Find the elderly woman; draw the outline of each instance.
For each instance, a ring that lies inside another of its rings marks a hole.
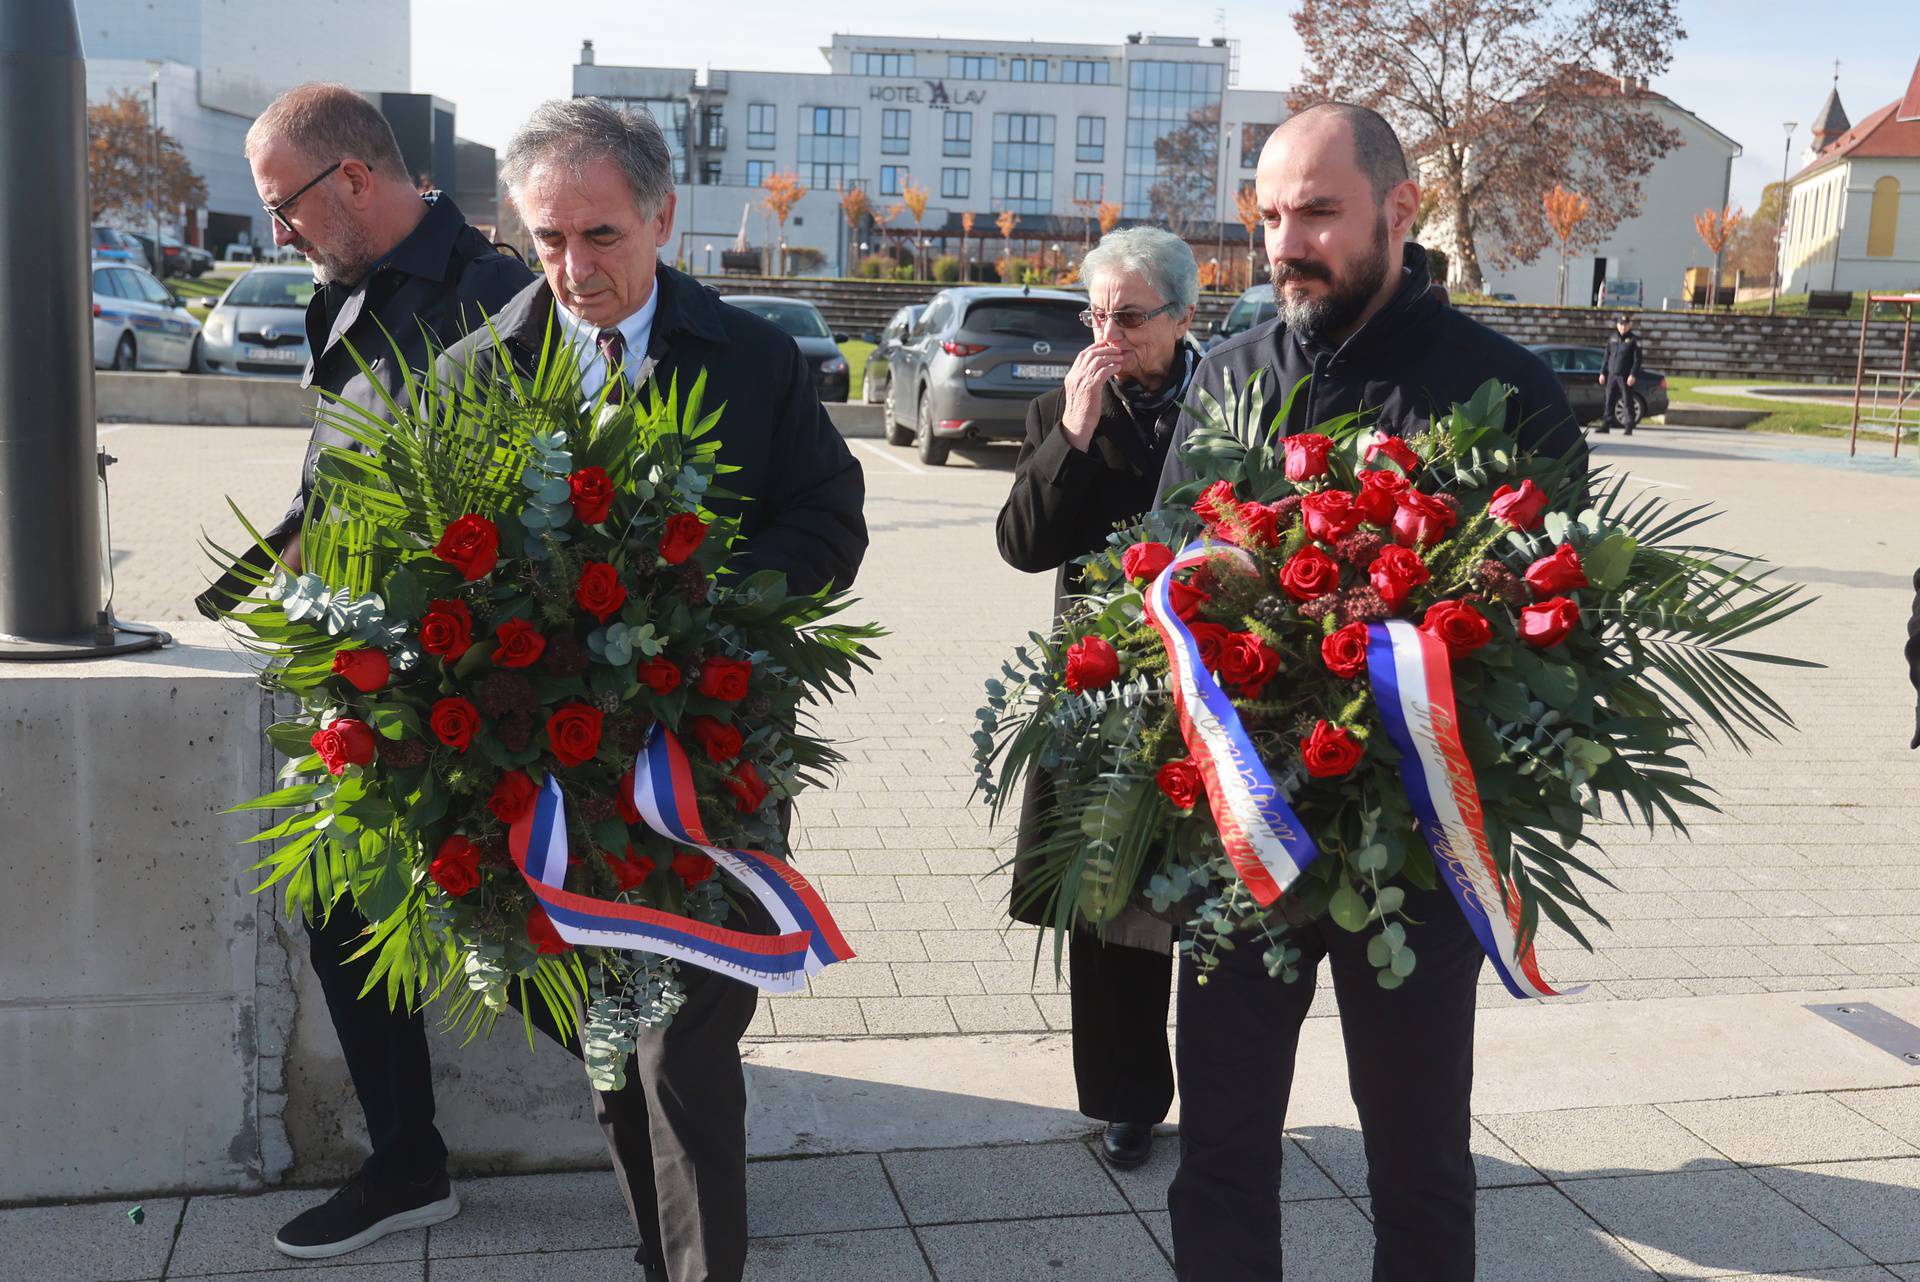
[[[1110,530],[1150,509],[1183,397],[1201,357],[1188,335],[1198,291],[1197,265],[1187,243],[1162,229],[1139,227],[1109,233],[1086,255],[1081,269],[1091,304],[1083,316],[1095,339],[1074,361],[1061,388],[1039,396],[1030,407],[1012,489],[997,519],[998,546],[1005,561],[1026,572],[1058,571],[1055,604],[1080,587],[1069,561],[1103,546]],[[1175,1087],[1167,1043],[1171,929],[1132,911],[1110,927],[1104,942],[1088,928],[1074,932],[1070,945],[1074,1064],[1081,1112],[1108,1123],[1102,1143],[1108,1160],[1120,1168],[1141,1165],[1149,1155],[1154,1127],[1167,1113]],[[1018,837],[1021,856],[1043,837],[1052,791],[1049,779],[1030,779]],[[1019,921],[1047,925],[1051,913],[1017,859],[1010,912]]]

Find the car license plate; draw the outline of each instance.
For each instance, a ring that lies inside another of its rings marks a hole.
[[[1013,368],[1014,377],[1021,379],[1048,381],[1063,381],[1070,367],[1063,364],[1016,364]]]
[[[245,349],[246,360],[260,362],[287,363],[304,363],[304,354],[299,348],[271,348],[249,347]]]

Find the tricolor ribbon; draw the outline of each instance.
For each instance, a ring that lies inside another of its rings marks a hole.
[[[1510,880],[1502,877],[1488,841],[1477,783],[1459,731],[1448,652],[1444,642],[1401,619],[1369,625],[1368,670],[1384,729],[1403,762],[1401,775],[1409,802],[1445,882],[1509,992],[1520,998],[1564,995],[1543,981],[1530,940],[1523,948],[1519,942],[1520,901]]]
[[[1175,574],[1213,558],[1232,559],[1241,569],[1257,570],[1253,557],[1243,549],[1197,541],[1188,545],[1158,576],[1145,596],[1145,613],[1166,646],[1177,720],[1191,760],[1200,771],[1227,857],[1260,906],[1270,906],[1319,854],[1316,844],[1270,778],[1227,695],[1202,661],[1192,632],[1171,606],[1171,588]]]
[[[854,955],[818,894],[790,864],[761,852],[714,846],[700,821],[691,770],[683,747],[671,732],[658,725],[635,762],[633,800],[647,826],[668,839],[697,849],[741,882],[767,910],[782,933],[766,935],[715,926],[685,916],[569,892],[563,887],[569,860],[563,795],[556,779],[549,772],[529,811],[510,826],[509,847],[517,866],[562,939],[571,944],[642,950],[664,955],[741,980],[769,992],[793,992],[826,966]]]

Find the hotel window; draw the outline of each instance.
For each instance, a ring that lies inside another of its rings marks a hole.
[[[1059,80],[1065,83],[1088,84],[1111,84],[1111,65],[1103,60],[1061,59]]]
[[[814,191],[831,191],[857,177],[859,164],[859,108],[802,107],[800,113],[801,129],[798,141],[797,161],[802,183]]]
[[[1098,163],[1104,161],[1104,150],[1106,121],[1104,117],[1080,116],[1076,123],[1076,161]]]
[[[1023,82],[1027,80],[1027,60],[1023,58],[1011,58],[1009,62],[1009,80],[1017,82]]]
[[[897,196],[902,194],[902,185],[911,181],[909,167],[902,165],[882,165],[880,172],[879,194],[889,196]]]
[[[761,187],[774,171],[774,162],[767,160],[749,160],[746,165],[746,182],[748,186],[756,188]]]
[[[852,74],[896,78],[913,76],[915,72],[914,54],[857,52],[852,55]]]
[[[748,105],[748,125],[747,146],[751,149],[772,149],[775,145],[775,133],[777,125],[777,107],[773,104],[756,103]]]
[[[941,188],[941,196],[945,199],[970,199],[970,169],[948,167],[942,169]]]
[[[1030,80],[1034,82],[1047,82],[1049,78],[1049,61],[1042,58],[1033,58],[1030,63]]]
[[[970,157],[973,132],[973,113],[969,111],[950,111],[943,113],[943,155],[953,157]]]
[[[882,154],[903,154],[911,151],[911,114],[905,109],[884,109],[881,148]]]
[[[1076,172],[1074,176],[1074,198],[1076,202],[1096,203],[1104,200],[1104,176],[1099,173]]]
[[[1054,133],[1054,116],[1019,113],[995,113],[994,120],[991,197],[994,208],[1023,213],[1051,213]]]
[[[998,80],[997,58],[988,56],[949,55],[947,75],[953,78],[979,80]]]

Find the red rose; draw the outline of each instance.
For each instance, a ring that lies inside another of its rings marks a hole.
[[[677,565],[686,561],[702,544],[708,532],[708,525],[693,513],[679,513],[667,519],[662,535],[659,550],[660,557],[669,565]]]
[[[1408,488],[1398,496],[1398,505],[1392,521],[1392,531],[1396,541],[1404,546],[1417,546],[1438,541],[1457,523],[1457,516],[1452,507],[1433,496]]]
[[[710,716],[698,715],[689,719],[688,730],[692,737],[706,753],[710,760],[720,764],[739,757],[743,744],[743,736],[737,728]]]
[[[570,951],[572,946],[563,940],[544,910],[537,903],[529,912],[526,922],[526,935],[538,954],[558,954]]]
[[[1321,644],[1321,653],[1324,665],[1337,676],[1351,679],[1366,670],[1368,661],[1369,632],[1367,623],[1355,622],[1341,628],[1326,637]]]
[[[1521,639],[1534,646],[1544,648],[1559,644],[1576,625],[1580,617],[1579,607],[1573,600],[1563,597],[1555,597],[1523,608],[1520,613],[1519,634]]]
[[[1361,515],[1354,507],[1352,494],[1343,490],[1327,490],[1305,497],[1301,503],[1306,529],[1311,538],[1331,544],[1351,533],[1359,523]]]
[[[1297,600],[1312,600],[1335,590],[1338,586],[1339,570],[1337,563],[1324,552],[1314,546],[1307,546],[1296,553],[1281,570],[1280,581],[1284,589]]]
[[[426,653],[449,659],[458,659],[471,646],[472,621],[470,612],[464,602],[459,600],[434,600],[420,624],[421,649]]]
[[[510,825],[524,816],[533,806],[540,790],[538,786],[525,771],[515,770],[502,775],[486,801],[487,808],[504,824]]]
[[[702,664],[697,690],[704,696],[726,702],[737,702],[747,695],[753,665],[748,661],[726,658],[710,658]]]
[[[627,590],[614,566],[605,562],[589,562],[583,566],[574,593],[576,602],[603,624],[620,609],[627,599]]]
[[[1346,728],[1333,725],[1324,720],[1319,720],[1302,744],[1303,761],[1310,776],[1317,778],[1335,777],[1349,772],[1362,758],[1364,749]]]
[[[1330,437],[1315,433],[1305,433],[1286,437],[1283,441],[1285,477],[1288,481],[1296,483],[1317,478],[1326,473],[1328,453],[1334,443]]]
[[[515,618],[504,621],[495,630],[496,647],[491,656],[491,661],[495,666],[517,668],[530,666],[540,658],[546,647],[546,640],[530,621]]]
[[[1212,599],[1210,594],[1188,582],[1176,580],[1169,586],[1169,601],[1175,615],[1184,620],[1191,620],[1201,607]]]
[[[614,498],[614,488],[604,468],[594,466],[575,471],[568,478],[571,504],[576,518],[584,525],[598,525],[607,518]]]
[[[390,660],[385,653],[377,649],[358,647],[348,647],[335,652],[332,664],[332,674],[342,677],[357,690],[363,693],[372,693],[385,687],[390,681]]]
[[[562,766],[573,767],[592,759],[598,752],[602,734],[603,715],[599,709],[589,704],[575,701],[563,705],[549,716],[547,723],[549,748]]]
[[[1225,649],[1232,632],[1222,625],[1204,621],[1191,624],[1189,630],[1194,640],[1203,667],[1210,671],[1219,671]]]
[[[361,720],[343,717],[333,721],[311,736],[310,744],[321,757],[330,774],[341,775],[348,766],[365,766],[374,760],[377,748],[376,737],[371,727]]]
[[[1087,635],[1067,649],[1064,681],[1068,689],[1077,692],[1103,688],[1112,683],[1119,675],[1119,666],[1117,653],[1112,645],[1102,638]]]
[[[433,705],[429,720],[430,727],[443,743],[463,753],[468,749],[480,723],[479,709],[465,697],[451,696],[439,700]]]
[[[1525,572],[1524,577],[1537,596],[1546,597],[1558,592],[1590,586],[1576,552],[1570,544],[1562,543],[1553,554],[1535,561]]]
[[[448,524],[434,550],[434,555],[460,572],[466,580],[473,581],[485,576],[494,568],[498,560],[499,535],[494,523],[478,515],[466,514]]]
[[[1359,473],[1360,490],[1353,504],[1365,522],[1384,528],[1391,527],[1398,504],[1399,495],[1407,489],[1407,480],[1397,472],[1369,470]]]
[[[615,800],[617,810],[622,821],[630,825],[642,823],[642,816],[634,800],[635,771],[630,767],[622,774],[617,782]]]
[[[682,851],[675,854],[670,869],[688,889],[711,878],[717,868],[711,857],[700,853]]]
[[[1166,545],[1156,542],[1135,543],[1127,549],[1122,558],[1123,573],[1131,580],[1154,581],[1174,559],[1174,552]]]
[[[655,694],[664,696],[673,692],[680,685],[682,674],[678,665],[663,656],[656,656],[639,663],[636,672],[637,678]]]
[[[1231,633],[1221,656],[1222,676],[1229,683],[1238,687],[1237,693],[1243,698],[1257,699],[1280,668],[1281,656],[1255,634],[1248,632]]]
[[[1369,581],[1391,610],[1397,610],[1403,605],[1411,589],[1429,581],[1430,575],[1428,568],[1418,555],[1408,548],[1392,544],[1381,551],[1370,567]]]
[[[1203,779],[1199,768],[1189,759],[1180,759],[1165,763],[1155,775],[1156,784],[1172,805],[1178,810],[1190,810],[1195,806],[1203,791]]]
[[[1271,547],[1278,542],[1278,513],[1271,505],[1248,501],[1237,505],[1237,524],[1223,529],[1222,534],[1228,541],[1252,549]]]
[[[1218,523],[1227,513],[1237,508],[1238,502],[1231,483],[1223,480],[1215,482],[1206,488],[1192,506],[1194,513],[1210,526]]]
[[[1517,529],[1532,530],[1541,527],[1543,513],[1549,503],[1549,497],[1530,479],[1525,479],[1518,489],[1504,484],[1494,491],[1488,510],[1494,518]]]
[[[1420,458],[1401,438],[1378,433],[1365,449],[1362,461],[1371,464],[1382,454],[1409,475],[1420,465]]]
[[[607,863],[614,874],[620,890],[627,891],[641,886],[654,872],[656,865],[651,857],[635,855],[629,844],[627,858],[617,858],[609,853],[604,856]]]
[[[479,885],[479,848],[466,837],[456,834],[448,837],[443,841],[429,864],[428,873],[431,879],[449,895],[457,897],[466,895]]]
[[[770,790],[751,762],[740,761],[722,782],[735,798],[737,808],[743,813],[750,813],[760,808]]]
[[[1491,628],[1485,617],[1469,603],[1449,600],[1435,603],[1427,609],[1419,629],[1444,642],[1451,656],[1458,657],[1487,644],[1492,638]]]

